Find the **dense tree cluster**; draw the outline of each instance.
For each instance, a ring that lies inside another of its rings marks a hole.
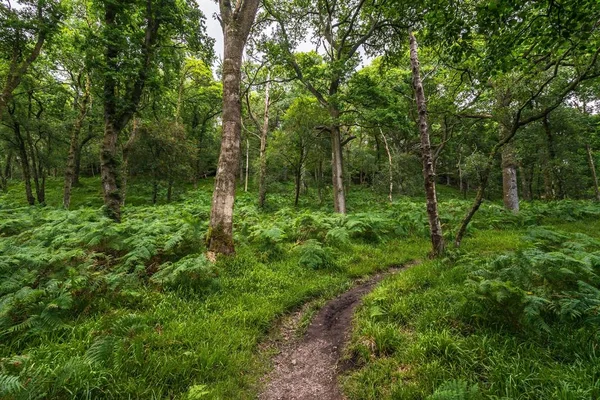
[[[106,214],[119,222],[126,195],[128,176],[151,187],[154,204],[164,191],[169,202],[175,187],[216,177],[208,238],[210,252],[233,253],[232,235],[236,184],[255,191],[259,207],[269,207],[269,186],[293,180],[295,189],[290,195],[296,205],[304,192],[313,190],[339,214],[353,208],[345,199],[353,185],[365,185],[390,198],[421,193],[425,185],[434,253],[443,252],[443,236],[437,211],[436,184],[450,185],[473,197],[473,204],[456,233],[455,244],[459,246],[468,226],[484,199],[503,197],[505,208],[518,213],[520,200],[578,198],[600,199],[598,186],[600,62],[600,11],[595,0],[514,2],[506,0],[389,2],[379,0],[307,1],[253,0],[219,1],[219,18],[224,34],[224,58],[218,61],[212,39],[207,35],[202,4],[191,0],[12,0],[0,2],[0,188],[6,190],[13,180],[23,180],[28,204],[44,204],[47,177],[64,177],[64,207],[69,208],[72,188],[82,175],[100,175]]]

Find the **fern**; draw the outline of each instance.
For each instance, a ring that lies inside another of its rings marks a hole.
[[[187,395],[187,399],[190,400],[197,400],[205,398],[206,396],[210,394],[210,391],[208,390],[206,385],[194,385],[189,388]]]
[[[467,382],[460,380],[453,380],[445,382],[431,395],[427,397],[427,400],[476,400],[481,398],[480,392],[477,384],[470,386]]]
[[[198,294],[204,293],[217,288],[217,283],[218,271],[212,263],[208,261],[204,255],[191,255],[173,263],[166,263],[161,268],[151,279],[155,283],[168,288],[178,290],[190,290]]]
[[[501,324],[517,329],[526,328],[549,332],[553,322],[560,320],[588,323],[598,320],[598,311],[600,307],[600,276],[596,273],[598,259],[594,253],[589,253],[584,249],[595,248],[596,241],[590,238],[549,231],[545,229],[535,229],[528,234],[527,239],[533,242],[536,247],[520,253],[498,257],[484,268],[471,273],[466,283],[473,291],[470,301],[465,305],[467,312],[476,317],[494,324]],[[574,239],[581,242],[581,246],[572,245]]]
[[[23,388],[21,384],[18,376],[7,375],[0,372],[0,396],[7,396],[12,394],[16,394],[18,392]]]
[[[333,255],[330,250],[324,247],[318,242],[315,240],[310,240],[298,247],[300,254],[299,264],[304,267],[316,270],[320,269],[335,268],[336,266]]]

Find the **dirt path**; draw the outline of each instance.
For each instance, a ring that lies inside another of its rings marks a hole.
[[[260,400],[343,400],[344,398],[338,386],[338,377],[341,367],[339,363],[341,351],[347,340],[351,330],[353,313],[363,296],[373,290],[377,283],[384,278],[405,268],[396,267],[372,277],[366,282],[359,285],[330,301],[320,310],[311,323],[305,336],[297,341],[290,341],[282,346],[279,353],[274,359],[274,369],[266,379],[267,383],[264,392],[258,396]]]

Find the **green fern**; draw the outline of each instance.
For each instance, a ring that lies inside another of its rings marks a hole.
[[[18,393],[23,388],[21,384],[18,376],[7,375],[0,372],[0,396],[6,396]]]
[[[336,266],[335,260],[331,250],[323,246],[315,240],[309,240],[297,248],[300,253],[299,264],[304,267],[316,270],[320,269],[335,268]]]
[[[476,400],[481,398],[480,392],[477,384],[473,385],[470,385],[466,382],[462,380],[452,380],[443,383],[433,394],[427,397],[427,400]]]

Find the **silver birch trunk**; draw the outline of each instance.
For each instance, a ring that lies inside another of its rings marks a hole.
[[[439,216],[435,183],[435,171],[434,160],[431,148],[428,124],[427,107],[425,95],[421,77],[418,55],[418,47],[416,39],[413,33],[409,29],[411,67],[413,78],[413,82],[419,118],[419,126],[421,142],[421,151],[422,155],[424,184],[427,198],[427,210],[429,221],[432,245],[432,256],[438,256],[444,252],[444,242],[442,228]]]

